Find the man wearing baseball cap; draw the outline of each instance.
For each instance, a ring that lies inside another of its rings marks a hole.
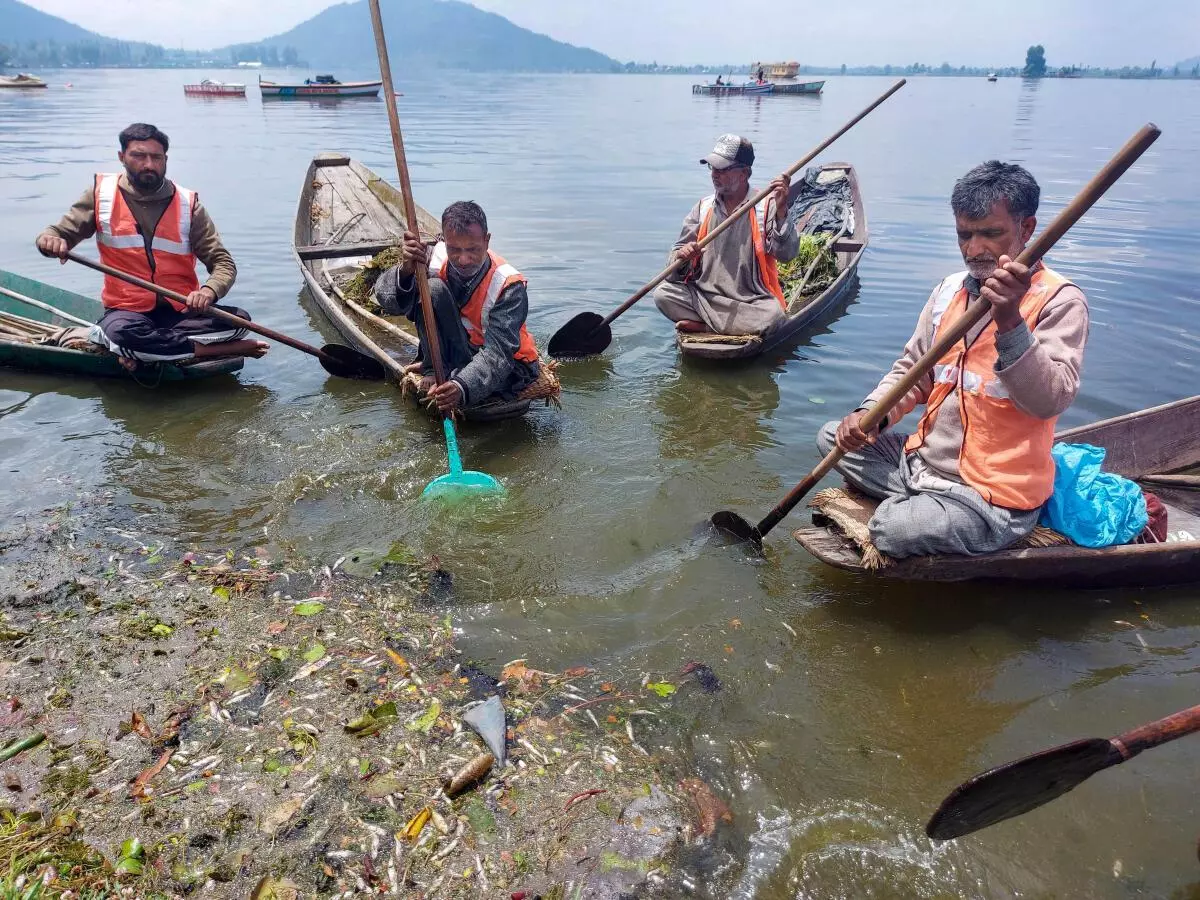
[[[737,335],[761,335],[786,317],[786,304],[777,273],[777,263],[793,259],[799,251],[799,234],[787,214],[788,178],[782,175],[771,183],[772,194],[756,209],[742,217],[702,251],[697,245],[751,194],[750,181],[755,154],[750,140],[728,133],[720,137],[712,152],[699,162],[709,168],[715,193],[700,200],[684,220],[682,231],[669,256],[668,264],[681,259],[688,261],[654,292],[659,310],[676,324],[677,331]]]

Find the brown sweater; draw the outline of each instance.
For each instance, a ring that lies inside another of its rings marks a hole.
[[[218,299],[223,298],[233,286],[237,272],[233,258],[223,245],[216,227],[197,197],[193,209],[190,237],[192,252],[205,267],[210,276],[204,285],[214,291]],[[118,184],[127,203],[143,234],[152,235],[175,192],[175,184],[167,178],[157,191],[144,195],[131,187],[125,174],[121,174]],[[43,233],[62,237],[72,248],[96,233],[94,188],[89,187],[57,224],[47,228]]]
[[[1089,323],[1088,307],[1083,292],[1073,285],[1060,290],[1042,309],[1032,333],[1025,323],[997,337],[997,375],[1016,407],[1039,419],[1054,419],[1069,407],[1077,394]],[[960,482],[958,461],[963,441],[963,429],[958,402],[944,402],[922,447],[916,452],[922,461],[937,474]],[[942,285],[937,285],[923,309],[915,331],[900,358],[859,408],[872,407],[934,344],[932,309]],[[888,415],[887,427],[894,427],[904,416],[926,402],[933,387],[932,374],[927,374]],[[968,333],[967,344],[973,343],[991,321],[990,313]],[[963,273],[949,277],[961,282]],[[971,296],[971,304],[979,302],[977,297]]]

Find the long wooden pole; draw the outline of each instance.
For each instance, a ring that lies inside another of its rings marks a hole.
[[[23,303],[50,313],[74,324],[86,327],[90,327],[94,323],[88,322],[78,317],[74,316],[45,303],[8,289],[0,287],[0,294]]]
[[[404,147],[379,0],[369,0],[371,14],[393,146],[409,231],[419,237],[420,229]],[[446,379],[436,320],[433,309],[426,266],[418,264],[413,272],[417,284],[428,352],[434,371],[436,384],[441,385]]]

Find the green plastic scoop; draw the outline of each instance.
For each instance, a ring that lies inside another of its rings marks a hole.
[[[494,477],[478,471],[464,470],[458,448],[455,429],[451,417],[443,417],[443,422],[450,473],[435,479],[427,485],[422,494],[422,499],[461,499],[471,496],[490,493],[503,493],[503,487]]]

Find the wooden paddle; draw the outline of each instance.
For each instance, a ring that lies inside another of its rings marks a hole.
[[[548,353],[554,357],[576,358],[599,354],[611,344],[612,336],[610,324],[685,264],[685,260],[679,259],[669,265],[652,280],[620,305],[614,312],[603,318],[593,312],[586,312],[576,315],[557,331],[549,342]],[[828,138],[783,173],[788,179],[906,84],[906,79],[901,79]],[[702,249],[707,246],[771,193],[769,186],[748,198],[697,244]]]
[[[926,825],[926,834],[937,841],[957,838],[1034,809],[1068,792],[1097,772],[1124,762],[1141,752],[1200,730],[1200,709],[1198,705],[1107,740],[1097,738],[1080,740],[1034,754],[978,775],[960,785],[945,799]]]
[[[377,361],[347,346],[329,343],[320,349],[256,323],[227,312],[214,305],[204,310],[203,314],[259,334],[317,357],[327,372],[340,377],[370,380],[383,380],[385,376],[383,366]],[[124,271],[68,251],[67,258],[87,267],[151,291],[180,303],[186,303],[186,296]]]
[[[1031,267],[1085,214],[1162,133],[1156,126],[1148,123],[1134,135],[1051,223],[1036,240],[1024,249],[1015,261]],[[990,311],[990,305],[985,300],[966,313],[860,420],[860,429],[869,434],[891,411],[933,368],[938,361]],[[845,455],[837,446],[775,507],[755,527],[733,511],[720,511],[709,520],[719,531],[739,541],[748,541],[760,546],[763,537],[777,525]]]
[[[405,155],[379,0],[369,0],[370,9],[397,168],[400,180],[408,227],[411,233],[420,235],[420,228]],[[503,490],[499,482],[485,473],[463,470],[452,416],[443,413],[443,426],[450,472],[427,485],[422,497],[452,497],[474,493],[497,493]],[[435,382],[439,386],[446,381],[439,334],[432,304],[426,266],[419,264],[413,268],[417,284],[428,354],[434,370]]]

